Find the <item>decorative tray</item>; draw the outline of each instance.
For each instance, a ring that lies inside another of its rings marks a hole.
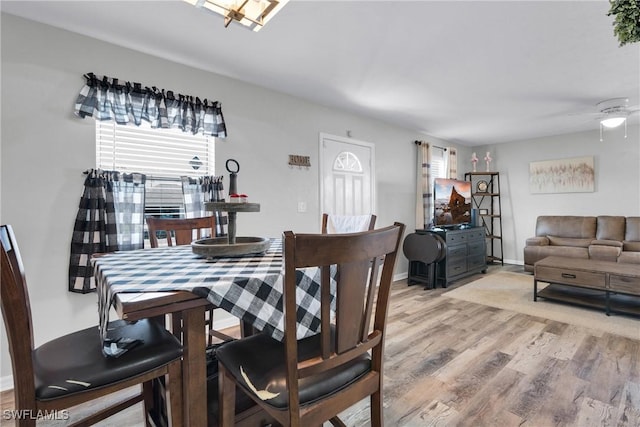
[[[256,237],[235,237],[235,244],[229,244],[228,237],[219,237],[217,238],[209,238],[197,240],[191,243],[193,253],[209,258],[216,257],[229,257],[263,253],[270,247],[270,240],[266,238]]]

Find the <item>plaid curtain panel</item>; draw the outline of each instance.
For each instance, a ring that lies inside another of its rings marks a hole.
[[[87,173],[72,236],[68,288],[70,292],[86,293],[95,291],[94,271],[90,260],[94,254],[112,252],[117,250],[142,248],[143,236],[142,222],[144,206],[144,174],[121,175],[117,172],[90,169]],[[129,232],[133,236],[126,236]]]
[[[449,147],[447,148],[448,156],[448,166],[449,164],[448,173],[448,178],[453,179],[457,179],[457,149],[453,147]]]
[[[145,191],[146,175],[138,173],[121,174],[118,180],[114,181],[114,202],[116,215],[118,250],[129,250],[142,249],[144,246],[144,220],[145,198]]]
[[[204,202],[215,201],[225,201],[225,194],[222,182],[223,176],[205,176],[196,178],[188,177],[181,177],[185,212],[185,218],[194,218],[210,215],[205,209]],[[215,217],[216,224],[215,237],[227,236],[227,231],[228,217],[221,212],[218,211],[213,213]]]
[[[195,218],[207,216],[204,205],[204,196],[197,178],[183,176],[181,177],[183,197],[184,206],[186,218]]]
[[[95,288],[91,256],[96,253],[103,253],[116,251],[118,247],[116,226],[115,209],[113,198],[113,189],[112,172],[90,169],[87,174],[84,185],[84,191],[81,198],[72,236],[71,251],[69,271],[69,291],[83,293],[92,292]]]
[[[111,79],[105,76],[100,79],[92,73],[84,75],[86,82],[77,97],[75,105],[75,114],[81,118],[92,117],[97,120],[113,120],[119,124],[127,124],[131,122],[139,126],[142,120],[149,122],[152,128],[178,128],[185,132],[195,134],[201,132],[205,135],[223,138],[227,136],[225,124],[220,103],[216,101],[201,100],[197,97],[178,94],[177,96],[171,91],[160,90],[155,87],[143,87],[140,83],[120,82],[115,78]]]
[[[417,167],[416,202],[416,229],[423,229],[429,228],[433,222],[433,198],[432,187],[431,164],[431,149],[429,143],[416,141],[418,163]]]

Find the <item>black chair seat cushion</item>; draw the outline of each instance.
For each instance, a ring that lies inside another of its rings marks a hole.
[[[140,340],[139,344],[117,358],[106,357],[103,353],[98,327],[93,327],[69,334],[46,343],[34,350],[33,355],[36,395],[38,400],[47,400],[109,385],[152,370],[181,357],[182,347],[177,339],[162,326],[156,322],[145,319],[132,324],[119,320],[109,324],[109,338],[131,337]]]
[[[283,410],[288,408],[288,391],[286,385],[285,350],[284,344],[264,334],[258,334],[246,338],[227,343],[217,350],[217,356],[220,363],[236,378],[238,383],[244,387],[247,393],[252,393],[240,372],[240,367],[257,390],[265,390],[278,396],[263,401],[277,409]],[[299,399],[301,405],[309,404],[343,389],[367,373],[371,371],[371,360],[367,353],[351,362],[321,374],[301,379],[299,383]],[[319,355],[320,343],[320,334],[298,341],[298,361],[305,360]]]

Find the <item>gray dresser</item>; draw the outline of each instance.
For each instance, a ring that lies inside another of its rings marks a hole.
[[[418,233],[422,232],[426,232],[438,234],[447,244],[446,255],[437,265],[437,278],[436,282],[441,284],[446,287],[449,283],[466,276],[481,272],[486,272],[487,268],[486,241],[485,231],[483,227],[468,227],[470,228],[417,230]]]

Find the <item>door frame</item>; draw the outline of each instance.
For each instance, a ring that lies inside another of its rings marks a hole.
[[[370,181],[372,213],[377,215],[377,200],[376,195],[377,191],[376,184],[375,153],[375,144],[369,142],[358,140],[348,137],[343,137],[322,132],[319,132],[319,180],[320,186],[319,197],[320,215],[325,212],[324,207],[325,203],[324,198],[324,156],[323,147],[325,138],[337,141],[341,143],[362,146],[368,148],[370,151],[370,172]]]

